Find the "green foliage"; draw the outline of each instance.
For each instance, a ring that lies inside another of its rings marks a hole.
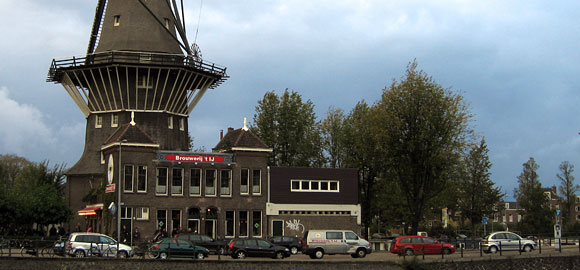
[[[490,217],[494,212],[493,207],[499,203],[502,197],[501,190],[495,187],[490,178],[491,163],[489,160],[487,146],[483,138],[479,145],[473,146],[468,154],[463,158],[464,170],[463,177],[460,178],[458,189],[458,205],[463,217],[468,218],[472,227],[472,231],[475,232],[475,224],[479,224],[484,216]]]
[[[406,199],[412,233],[416,232],[423,215],[426,204],[444,190],[457,165],[460,161],[460,157],[471,131],[468,126],[471,115],[463,101],[462,96],[442,87],[436,83],[422,71],[417,71],[417,62],[409,63],[405,79],[400,82],[394,81],[389,88],[385,88],[381,99],[375,106],[377,120],[373,126],[376,130],[374,133],[379,143],[378,147],[384,154],[384,163],[388,177],[398,182]]]
[[[343,144],[346,142],[344,124],[345,120],[345,116],[342,110],[330,108],[327,115],[327,118],[322,121],[321,125],[322,143],[323,149],[327,156],[327,166],[331,168],[342,168],[346,155],[346,145]]]
[[[2,192],[0,192],[0,226],[5,228],[19,226],[30,226],[34,223],[44,225],[64,222],[71,216],[71,210],[67,207],[64,196],[64,180],[63,167],[57,165],[52,168],[48,168],[48,162],[36,163],[29,162],[22,158],[14,156],[0,156],[0,166],[2,173]]]
[[[306,167],[321,166],[324,162],[322,154],[322,144],[319,125],[316,121],[316,116],[314,112],[314,105],[310,100],[303,102],[301,96],[296,92],[286,90],[280,97],[272,91],[265,94],[262,100],[258,102],[254,116],[254,123],[251,130],[268,145],[274,149],[270,157],[269,165],[280,166],[301,166]]]
[[[514,191],[515,196],[519,204],[521,210],[522,220],[519,224],[519,230],[525,233],[550,232],[552,225],[552,212],[550,209],[550,203],[548,198],[544,193],[537,171],[539,167],[532,156],[530,158],[527,162],[523,164],[523,171],[518,177],[519,186]]]

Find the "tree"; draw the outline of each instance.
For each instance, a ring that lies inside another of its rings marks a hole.
[[[265,94],[262,100],[258,102],[254,116],[254,123],[251,130],[268,145],[274,149],[270,157],[269,165],[280,166],[301,166],[305,167],[320,166],[323,164],[322,145],[319,126],[317,122],[313,104],[310,100],[303,102],[301,96],[295,91],[290,92],[287,88],[280,98],[272,91]]]
[[[346,157],[346,147],[343,143],[345,142],[345,135],[344,128],[345,116],[342,110],[330,108],[327,115],[327,118],[322,121],[321,128],[323,150],[324,150],[327,156],[327,166],[331,168],[341,168]]]
[[[525,233],[529,233],[546,232],[550,230],[552,219],[552,212],[550,209],[550,203],[548,198],[544,193],[537,171],[539,167],[532,156],[527,162],[523,164],[523,171],[518,177],[518,187],[514,189],[514,193],[519,205],[522,218],[520,224],[520,230]]]
[[[384,164],[387,169],[388,177],[398,182],[402,192],[405,197],[411,228],[411,233],[416,233],[426,205],[432,199],[444,189],[456,166],[460,161],[460,155],[465,148],[467,139],[471,133],[468,124],[471,115],[461,95],[455,94],[450,89],[444,89],[422,71],[417,70],[417,62],[411,62],[407,68],[406,75],[401,82],[394,81],[391,85],[383,90],[382,99],[375,105],[377,121],[373,126],[375,135],[380,142],[378,146],[385,156]]]
[[[563,216],[563,224],[569,224],[574,222],[576,220],[573,217],[575,202],[576,197],[576,193],[580,188],[580,186],[574,183],[575,178],[572,174],[574,171],[574,165],[570,164],[569,161],[564,161],[560,164],[559,168],[561,172],[556,175],[560,182],[559,191],[563,201],[562,218]]]
[[[459,197],[458,205],[463,217],[468,218],[471,222],[471,226],[473,233],[475,230],[475,224],[480,222],[484,216],[491,216],[494,212],[493,207],[500,202],[502,196],[500,188],[494,187],[495,183],[490,178],[490,170],[492,165],[489,159],[488,154],[489,151],[483,138],[478,145],[473,146],[468,154],[464,157],[463,161],[465,169],[462,177],[460,178],[458,187]]]

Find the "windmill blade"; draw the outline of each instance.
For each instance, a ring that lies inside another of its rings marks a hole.
[[[166,28],[164,23],[152,12],[142,0],[138,0],[139,2],[148,12],[159,24],[179,45],[182,49],[184,49],[189,55],[190,53],[191,55],[189,46],[183,44],[183,42],[178,39],[170,30]]]
[[[95,16],[92,27],[91,34],[88,47],[87,50],[87,54],[91,54],[94,52],[96,45],[97,40],[102,22],[103,17],[107,0],[98,0],[97,6],[95,12]]]
[[[186,44],[189,45],[186,34],[185,30],[185,26],[186,25],[182,24],[182,21],[180,17],[180,13],[175,0],[172,0],[173,7],[170,3],[169,0],[166,0],[166,3],[171,11],[172,11],[173,18],[176,29],[180,36],[182,41]],[[188,54],[188,55],[192,55],[192,51],[190,50],[186,50]],[[185,46],[188,47],[189,49],[189,46]]]

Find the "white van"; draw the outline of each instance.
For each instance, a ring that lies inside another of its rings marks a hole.
[[[302,252],[308,255],[313,259],[321,259],[326,254],[349,254],[354,258],[363,258],[368,254],[372,253],[371,243],[361,238],[351,230],[311,230],[306,232],[305,232]]]

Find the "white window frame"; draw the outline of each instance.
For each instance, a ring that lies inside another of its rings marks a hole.
[[[207,197],[216,197],[218,193],[217,178],[218,178],[217,175],[218,170],[213,168],[211,169],[205,169],[203,181],[204,189],[204,195]],[[207,180],[208,175],[210,175],[211,174],[207,172],[209,171],[213,171],[213,176],[214,174],[213,181],[213,190],[214,190],[213,194],[208,193]]]
[[[112,114],[111,117],[111,127],[118,127],[118,122],[119,118],[118,114]]]
[[[149,220],[149,208],[147,207],[136,207],[135,210],[135,219],[138,220]]]
[[[200,197],[202,194],[202,184],[204,180],[203,175],[203,170],[200,168],[191,168],[190,171],[190,178],[189,191],[189,195],[195,197]],[[193,193],[192,191],[193,189],[191,188],[195,186],[192,185],[194,177],[193,179],[194,174],[192,172],[195,170],[199,171],[199,184],[198,189],[199,187],[199,192],[197,193]]]
[[[220,197],[231,197],[232,195],[232,170],[230,169],[221,169],[219,175],[220,180],[219,183],[220,183],[219,187],[220,193]],[[224,193],[222,189],[223,182],[222,173],[224,173],[225,171],[228,175],[228,180],[227,178],[228,184],[228,188],[227,186],[228,192],[229,193]]]
[[[172,167],[172,172],[171,177],[172,175],[171,184],[171,195],[174,196],[183,196],[184,182],[184,169],[179,167],[174,167],[173,169]],[[180,192],[175,192],[174,189],[177,186],[174,186],[175,174],[176,171],[180,171],[181,173],[180,181],[181,183],[180,187]]]
[[[126,193],[132,193],[134,188],[135,178],[135,173],[134,166],[131,164],[125,164],[123,167],[123,192]],[[127,168],[130,167],[131,169],[131,180],[130,178],[131,185],[131,189],[127,189]]]
[[[95,128],[102,128],[102,123],[103,119],[101,115],[96,115],[95,120]]]
[[[155,228],[158,228],[159,226],[159,222],[160,220],[159,215],[159,211],[164,211],[165,215],[163,221],[164,219],[164,226],[160,226],[163,227],[167,230],[169,228],[167,220],[168,210],[166,209],[157,209],[156,212],[156,221]]]
[[[261,169],[253,169],[252,172],[251,179],[252,195],[261,195],[261,191],[262,177],[262,173]],[[259,179],[258,186],[258,192],[255,192],[254,189],[255,184],[254,183],[254,172],[255,172],[258,171],[260,172],[260,174],[258,178]]]
[[[250,224],[249,215],[250,211],[246,210],[241,210],[237,211],[241,214],[237,215],[239,216],[238,220],[238,224],[240,227],[240,233],[239,237],[242,238],[248,238],[250,233],[249,230],[249,222]],[[241,235],[242,229],[241,231],[242,226],[241,221],[242,221],[242,217],[241,212],[246,212],[246,235]]]
[[[234,238],[236,233],[236,211],[234,210],[227,210],[226,212],[225,210],[224,228],[224,237],[227,238]],[[228,235],[227,233],[228,229],[228,223],[227,214],[228,212],[232,212],[233,213],[233,217],[232,224],[233,233],[232,235]]]
[[[180,118],[179,121],[179,130],[181,131],[185,131],[185,118]]]
[[[137,168],[137,185],[136,189],[137,193],[147,193],[148,174],[148,169],[146,165],[138,165]],[[143,168],[145,173],[144,174],[145,179],[144,180],[144,185],[145,189],[144,190],[140,190],[139,188],[140,176],[139,171],[140,173],[140,168]]]
[[[156,170],[156,185],[155,194],[161,196],[167,196],[168,192],[168,172],[169,172],[167,167],[157,167]],[[165,187],[165,192],[163,193],[159,192],[160,185],[159,184],[159,170],[161,169],[165,169],[166,173],[165,174],[165,178],[166,182]]]
[[[115,15],[114,18],[114,25],[115,27],[120,26],[120,15]]]
[[[169,129],[173,129],[173,116],[169,116],[168,119],[168,127]]]
[[[251,179],[250,174],[250,169],[248,168],[242,168],[240,172],[240,195],[249,195],[250,189],[250,183]],[[246,183],[245,187],[246,191],[244,192],[242,187],[245,185],[242,185],[244,177],[244,172],[247,172],[246,177]]]

